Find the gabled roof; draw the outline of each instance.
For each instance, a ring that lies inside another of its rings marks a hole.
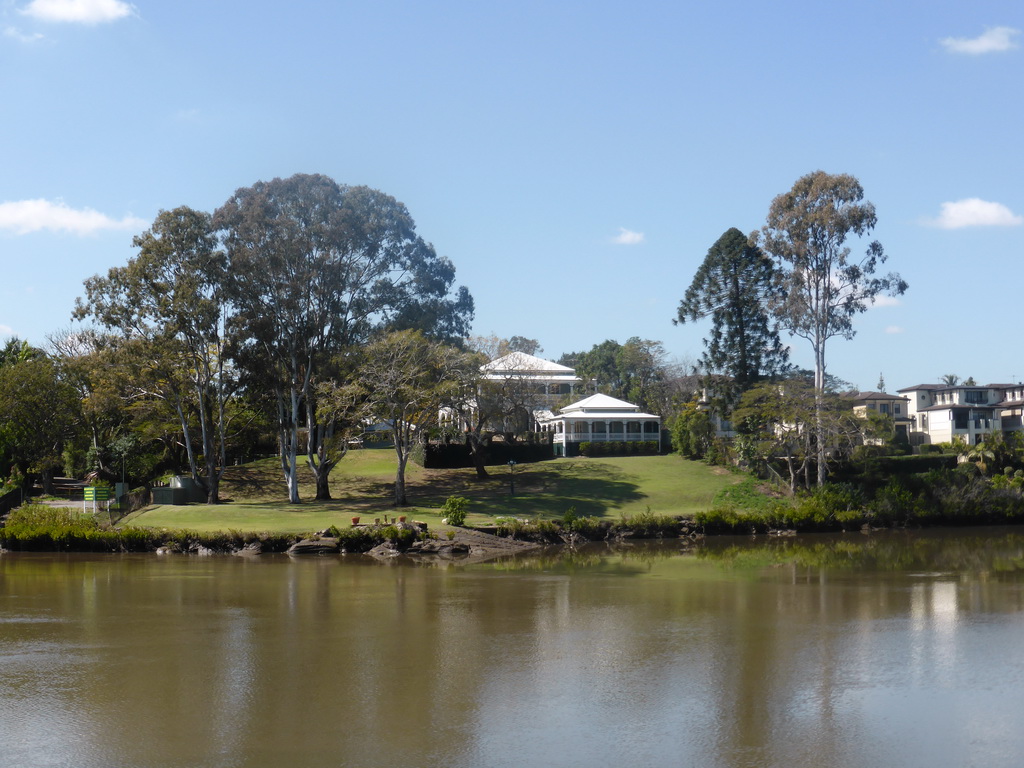
[[[986,385],[970,384],[960,383],[956,385],[936,384],[923,384],[896,390],[899,392],[906,392],[919,390],[938,391],[973,390],[1000,389],[1007,385],[990,384]]]
[[[577,416],[588,414],[604,417],[615,417],[633,419],[660,419],[659,416],[640,412],[639,406],[602,394],[596,394],[560,409],[560,414]]]
[[[861,392],[849,392],[843,396],[854,401],[882,400],[895,401],[905,401],[910,398],[898,395],[892,395],[880,392],[863,391]]]
[[[932,391],[946,388],[946,385],[940,384],[920,384],[914,386],[903,388],[896,391],[901,392],[907,392],[921,390],[925,390]]]
[[[480,366],[483,373],[534,373],[575,375],[575,369],[521,352],[513,352]]]

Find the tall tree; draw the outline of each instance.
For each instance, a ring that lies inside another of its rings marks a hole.
[[[13,364],[0,366],[0,452],[0,458],[5,456],[23,469],[40,474],[44,493],[53,493],[52,481],[55,469],[61,465],[64,443],[73,437],[80,423],[80,400],[74,387],[64,379],[63,372],[53,360],[43,355],[30,357]]]
[[[672,322],[679,324],[710,318],[712,322],[710,335],[704,339],[702,365],[708,373],[725,375],[733,384],[737,395],[765,377],[770,377],[785,371],[789,354],[779,339],[777,322],[771,318],[769,302],[775,282],[775,269],[771,260],[738,229],[730,228],[712,245],[679,306],[677,316]]]
[[[790,492],[794,492],[798,484],[810,485],[809,469],[815,462],[849,455],[873,425],[853,413],[850,402],[833,391],[819,392],[805,378],[798,376],[771,382],[762,382],[746,391],[741,397],[732,415],[740,435],[740,451],[763,461],[784,463],[788,471]],[[823,437],[816,435],[814,427],[816,423],[821,423]],[[826,450],[822,453],[817,450],[823,440]]]
[[[333,388],[323,393],[333,401],[335,412],[342,412],[354,406],[362,419],[387,422],[391,425],[397,464],[394,491],[394,504],[401,507],[408,504],[405,476],[408,460],[416,440],[425,434],[428,427],[437,423],[439,411],[453,401],[459,393],[460,387],[457,371],[464,362],[464,354],[455,348],[429,339],[421,332],[405,330],[388,333],[377,338],[365,348],[356,381],[352,384]]]
[[[539,355],[543,350],[538,340],[534,339],[530,339],[522,336],[514,335],[507,340],[507,348],[508,352],[519,352],[530,355],[535,356]]]
[[[854,256],[846,241],[852,236],[859,238],[870,235],[877,221],[874,205],[864,199],[863,189],[856,178],[847,174],[832,175],[816,171],[798,179],[791,190],[776,197],[772,202],[761,236],[765,251],[774,257],[780,270],[780,295],[773,308],[782,326],[811,344],[815,361],[817,483],[822,485],[826,479],[824,405],[827,340],[837,336],[850,340],[855,334],[852,321],[881,295],[901,295],[907,290],[907,284],[896,272],[875,277],[876,269],[888,259],[879,241],[870,241],[863,256]]]
[[[386,194],[369,188],[340,185],[326,176],[299,174],[239,189],[215,214],[215,225],[223,231],[229,262],[229,290],[236,312],[233,323],[240,336],[239,362],[271,388],[276,399],[281,460],[290,502],[299,503],[297,460],[304,426],[304,452],[317,483],[317,498],[329,498],[328,476],[338,459],[337,453],[322,449],[331,442],[317,411],[315,387],[320,370],[336,353],[365,339],[377,327],[409,328],[425,324],[436,337],[465,337],[472,314],[472,299],[464,288],[451,295],[455,268],[418,235],[406,207]]]
[[[132,240],[139,253],[124,267],[110,269],[106,277],[95,276],[85,281],[86,299],[76,301],[75,316],[79,319],[91,317],[120,337],[122,351],[133,355],[143,381],[139,385],[167,402],[179,418],[192,478],[206,490],[208,503],[218,503],[220,479],[225,467],[225,407],[233,386],[226,362],[228,352],[225,325],[225,297],[226,261],[215,236],[210,215],[184,206],[158,214],[151,228]],[[192,443],[190,426],[197,423],[201,442],[197,449]],[[205,472],[199,472],[200,459]]]
[[[46,356],[44,352],[29,345],[27,341],[22,340],[15,336],[7,339],[0,351],[0,367],[4,367],[28,360],[33,359],[39,359]]]
[[[611,339],[593,346],[589,351],[563,354],[558,363],[575,368],[577,375],[587,382],[593,382],[599,392],[637,404],[643,409],[651,409],[659,399],[659,390],[666,378],[667,368],[664,349],[660,341],[631,337],[623,344]]]

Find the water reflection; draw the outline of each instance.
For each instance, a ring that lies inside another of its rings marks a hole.
[[[767,540],[715,539],[692,546],[676,542],[597,545],[566,553],[543,552],[491,563],[433,568],[413,564],[382,567],[368,558],[262,558],[0,556],[0,737],[6,764],[24,766],[350,766],[693,765],[722,766],[1017,765],[1024,756],[1024,575],[1024,536],[1014,531],[959,531]]]

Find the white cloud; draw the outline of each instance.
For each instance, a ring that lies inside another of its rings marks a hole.
[[[1010,27],[1001,26],[986,29],[979,37],[971,38],[945,38],[940,41],[948,52],[972,55],[980,55],[988,53],[1005,51],[1018,47],[1014,39],[1016,35],[1020,34],[1020,30]]]
[[[25,14],[45,22],[63,22],[89,24],[95,24],[114,21],[134,14],[134,6],[120,0],[33,0],[21,12]]]
[[[970,198],[958,201],[941,203],[940,217],[924,222],[929,225],[944,229],[955,229],[976,226],[1017,226],[1024,223],[1024,217],[1015,214],[1007,207],[1000,203],[985,201],[978,198]]]
[[[77,235],[88,235],[104,230],[140,230],[147,226],[146,222],[135,217],[127,216],[117,220],[89,208],[79,209],[71,208],[61,201],[52,202],[44,199],[37,199],[0,203],[0,230],[6,230],[21,235],[43,230],[70,232]]]
[[[876,296],[872,306],[877,307],[889,307],[900,306],[902,302],[899,297],[886,295],[885,294]]]
[[[885,328],[885,334],[900,334],[904,333],[904,328],[899,326],[892,325]]]
[[[10,337],[15,335],[13,329],[9,326],[0,323],[0,338],[5,338]]]
[[[620,234],[611,239],[613,243],[621,245],[634,245],[644,242],[645,237],[643,233],[632,231],[622,227],[619,227]]]
[[[40,33],[25,33],[15,27],[6,27],[3,31],[4,36],[12,38],[26,44],[37,42],[45,37]]]

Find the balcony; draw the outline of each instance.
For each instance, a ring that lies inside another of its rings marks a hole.
[[[556,433],[553,441],[558,443],[573,442],[637,442],[647,440],[657,440],[661,437],[659,433],[627,432],[600,432],[586,433],[575,432],[577,433]]]

